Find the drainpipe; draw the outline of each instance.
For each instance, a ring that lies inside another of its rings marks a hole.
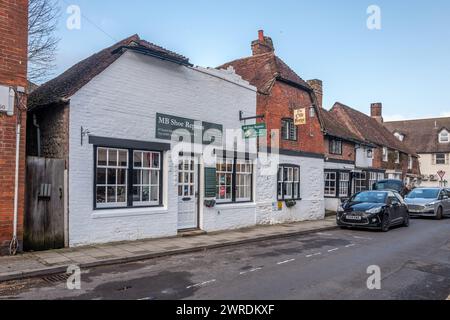
[[[14,209],[13,232],[13,237],[10,244],[10,254],[14,256],[17,252],[18,247],[17,232],[18,209],[18,198],[19,176],[19,167],[20,145],[20,137],[21,125],[18,121],[16,131],[16,138],[15,173],[15,184],[14,189],[15,187],[14,198]]]
[[[40,131],[40,126],[38,124],[36,114],[33,114],[33,125],[36,129],[37,133],[37,156],[40,157],[41,157],[41,148]]]

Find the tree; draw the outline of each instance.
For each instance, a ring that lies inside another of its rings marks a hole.
[[[40,83],[46,80],[52,73],[56,66],[54,63],[59,40],[55,35],[60,14],[60,8],[56,0],[29,0],[29,10],[28,15],[29,19],[28,30],[28,79],[33,82]]]

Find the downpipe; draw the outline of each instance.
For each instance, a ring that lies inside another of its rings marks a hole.
[[[10,244],[9,249],[10,255],[16,255],[18,248],[17,230],[18,214],[18,198],[19,176],[19,167],[20,147],[20,143],[21,125],[18,121],[16,131],[16,143],[15,166],[15,177],[14,206],[13,229],[13,237]]]

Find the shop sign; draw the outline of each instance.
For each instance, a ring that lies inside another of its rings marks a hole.
[[[267,128],[265,123],[257,123],[259,124],[246,125],[242,126],[243,138],[246,139],[261,137],[265,137],[267,134]]]
[[[306,123],[306,108],[302,108],[300,109],[295,109],[294,112],[294,125],[298,126],[299,125],[305,125]]]
[[[194,134],[201,134],[201,139],[203,144],[209,144],[216,140],[222,142],[223,126],[218,124],[201,121],[164,114],[156,113],[156,138],[166,140],[172,140],[173,133],[179,129],[183,129],[190,133],[192,142],[196,141]]]

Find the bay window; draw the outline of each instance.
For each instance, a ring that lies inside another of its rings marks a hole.
[[[280,165],[278,169],[277,182],[277,195],[278,200],[300,200],[300,167],[293,165]]]

